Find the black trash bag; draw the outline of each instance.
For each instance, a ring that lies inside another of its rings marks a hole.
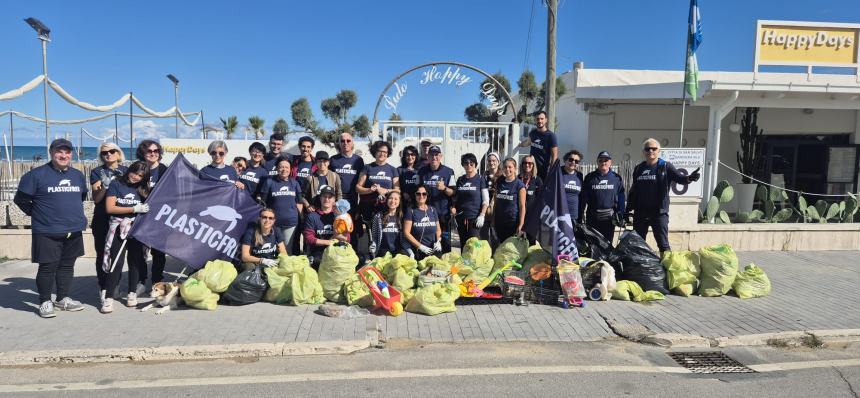
[[[252,270],[243,271],[238,275],[222,295],[221,300],[224,304],[233,305],[243,305],[255,303],[261,300],[269,287],[261,266],[257,266]]]
[[[608,260],[613,250],[612,244],[599,232],[594,228],[582,223],[576,223],[574,234],[579,255],[581,256],[604,261]]]
[[[646,291],[657,291],[664,294],[669,294],[665,270],[658,255],[651,249],[643,238],[633,231],[627,231],[622,234],[618,245],[614,250],[608,261],[616,271],[617,280],[628,280],[636,282]]]

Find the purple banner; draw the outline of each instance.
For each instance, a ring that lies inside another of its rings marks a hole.
[[[150,207],[150,212],[138,215],[130,232],[133,237],[147,246],[164,252],[182,261],[192,268],[200,268],[208,261],[216,259],[231,260],[240,258],[239,242],[249,222],[257,220],[261,207],[243,190],[237,189],[233,183],[201,177],[199,171],[180,153],[160,178],[146,202]]]
[[[547,227],[552,237],[552,254],[554,258],[560,255],[569,255],[573,261],[579,257],[575,239],[573,221],[569,213],[564,184],[561,174],[561,167],[558,160],[550,166],[547,179],[535,194],[535,200],[527,211],[528,216],[523,229],[530,237],[539,236],[541,227]],[[530,215],[539,215],[536,218]]]

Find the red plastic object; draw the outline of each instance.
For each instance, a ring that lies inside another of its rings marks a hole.
[[[368,288],[374,300],[374,305],[370,311],[383,310],[388,314],[392,314],[392,307],[394,303],[400,304],[401,294],[397,289],[392,286],[385,280],[377,269],[371,266],[365,266],[358,270],[359,276]],[[383,296],[376,285],[376,283],[369,280],[365,274],[367,272],[372,273],[377,280],[386,282],[388,285],[389,297],[387,298]]]

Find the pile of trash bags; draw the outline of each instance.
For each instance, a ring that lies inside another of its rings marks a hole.
[[[701,248],[698,252],[684,251],[668,252],[664,257],[663,262],[668,274],[668,284],[673,293],[686,296],[698,293],[702,297],[716,297],[728,294],[732,290],[742,299],[768,296],[772,288],[769,279],[762,269],[754,264],[747,265],[743,271],[739,270],[737,255],[729,245],[723,244]]]
[[[238,273],[236,269],[232,263],[221,260],[214,260],[206,263],[205,266],[193,274],[180,285],[180,293],[182,298],[187,305],[193,308],[208,310],[216,310],[220,296],[219,293],[226,292],[236,277]]]

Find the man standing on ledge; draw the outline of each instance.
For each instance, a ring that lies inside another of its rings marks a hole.
[[[682,174],[670,163],[660,158],[660,144],[655,138],[649,138],[643,144],[643,156],[645,160],[634,168],[627,208],[628,214],[632,213],[634,230],[644,239],[647,235],[648,227],[652,229],[662,257],[663,253],[671,250],[668,239],[669,203],[669,190],[672,182],[685,185],[698,180],[700,176],[698,169],[688,176]]]
[[[342,133],[339,138],[337,144],[338,154],[331,157],[330,164],[330,169],[340,176],[341,184],[341,189],[343,198],[349,201],[352,205],[349,211],[355,227],[349,239],[358,254],[359,251],[358,239],[362,234],[363,224],[357,219],[358,205],[358,199],[357,192],[355,188],[358,180],[358,176],[364,169],[365,164],[362,158],[354,153],[354,145],[353,136],[349,133]]]
[[[82,172],[70,166],[74,148],[70,141],[61,138],[53,141],[49,147],[51,161],[28,172],[21,178],[14,200],[15,204],[32,219],[32,262],[39,264],[36,281],[40,305],[38,312],[42,318],[56,317],[55,308],[68,311],[79,311],[83,309],[82,305],[68,296],[73,278],[76,259],[84,254],[82,231],[86,228],[87,221],[83,209],[83,203],[88,192],[86,180]],[[56,301],[52,302],[51,295],[56,284]]]
[[[547,128],[548,117],[546,111],[538,111],[536,119],[536,128],[530,131],[527,138],[520,143],[518,147],[525,147],[530,146],[530,155],[534,157],[538,175],[542,180],[546,180],[549,166],[555,162],[558,156],[558,146],[556,134]]]

